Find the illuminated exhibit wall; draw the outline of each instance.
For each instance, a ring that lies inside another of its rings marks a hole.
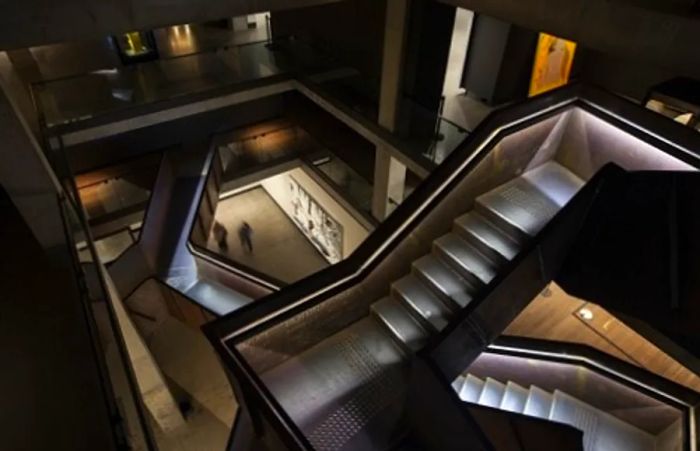
[[[263,180],[260,184],[278,205],[300,230],[319,250],[330,263],[334,263],[350,255],[365,239],[368,235],[368,231],[342,206],[326,191],[319,185],[301,168],[298,167],[290,171]]]
[[[534,96],[565,85],[569,80],[576,50],[576,43],[545,33],[540,33],[536,50],[535,55],[530,86],[529,95]]]

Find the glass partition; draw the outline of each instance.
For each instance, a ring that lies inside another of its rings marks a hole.
[[[158,175],[162,154],[155,153],[138,157],[122,163],[76,175],[75,182],[81,204],[85,210],[97,251],[103,263],[108,264],[117,258],[133,244],[139,240],[141,228],[147,211],[152,191]],[[83,251],[88,248],[86,242],[79,242],[80,249]]]
[[[82,302],[88,321],[110,411],[111,417],[119,439],[124,440],[123,446],[129,449],[150,450],[157,449],[144,405],[142,401],[133,370],[113,309],[103,276],[104,267],[100,261],[85,224],[78,212],[78,208],[68,198],[60,200],[66,234],[67,251],[71,253],[76,275],[80,281]],[[81,251],[76,243],[86,243]]]
[[[365,239],[374,224],[367,219],[371,206],[372,186],[345,162],[317,141],[303,128],[281,119],[264,123],[228,133],[216,140],[207,176],[203,184],[198,211],[190,238],[197,251],[235,268],[256,282],[272,287],[279,287],[296,281],[344,259]],[[295,260],[294,265],[281,263]]]

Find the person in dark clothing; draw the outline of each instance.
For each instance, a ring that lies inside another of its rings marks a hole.
[[[227,240],[228,232],[226,228],[219,222],[215,220],[213,229],[214,237],[217,243],[220,250],[225,252],[228,248]]]
[[[253,253],[253,246],[252,239],[253,229],[248,223],[244,221],[240,227],[238,231],[241,247],[249,253]]]

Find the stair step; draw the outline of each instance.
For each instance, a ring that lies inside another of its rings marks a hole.
[[[489,377],[485,380],[484,386],[477,402],[478,404],[489,407],[496,408],[500,407],[505,391],[506,386],[502,383]]]
[[[527,415],[543,419],[549,419],[550,414],[553,401],[553,395],[535,386],[531,386],[523,412],[526,416]]]
[[[392,284],[392,292],[396,299],[405,303],[409,311],[413,313],[420,322],[435,332],[438,332],[445,328],[454,314],[446,304],[442,301],[414,275],[408,275],[397,281]]]
[[[534,185],[560,208],[567,204],[571,199],[585,183],[582,179],[564,167],[553,161],[550,161],[538,167],[525,173],[522,177]]]
[[[429,254],[417,260],[413,263],[413,273],[425,283],[439,296],[444,300],[455,304],[459,308],[464,308],[472,301],[472,294],[476,292],[475,288],[439,258]]]
[[[476,212],[471,212],[456,219],[454,225],[454,229],[456,233],[473,245],[482,253],[500,263],[506,263],[514,258],[517,254],[519,250],[519,246],[514,240],[498,229],[481,215]]]
[[[475,209],[499,228],[515,239],[519,243],[524,243],[537,234],[541,228],[558,212],[558,206],[551,201],[532,184],[523,178],[519,177],[477,198]]]
[[[524,242],[539,232],[542,228],[575,194],[583,186],[583,181],[575,175],[557,163],[548,162],[503,185],[477,198],[475,209],[482,214],[499,228],[513,237],[520,243]]]
[[[452,382],[452,387],[458,395],[461,391],[463,386],[466,381],[466,377],[462,375],[460,375]]]
[[[555,390],[553,397],[553,402],[550,416],[550,420],[569,425],[583,431],[583,449],[588,450],[607,449],[654,450],[656,443],[655,437],[650,434],[559,390]]]
[[[500,408],[507,411],[518,413],[523,413],[529,392],[528,390],[517,384],[509,380],[506,385],[505,393]]]
[[[371,305],[370,309],[377,319],[388,328],[391,334],[403,349],[409,352],[416,352],[423,347],[429,336],[427,331],[414,319],[413,315],[397,301],[389,297],[385,297]]]
[[[485,256],[479,252],[471,245],[454,233],[450,233],[437,239],[434,243],[434,249],[445,261],[461,275],[478,286],[489,283],[496,276],[496,271],[492,262]]]
[[[468,402],[476,403],[480,396],[482,391],[485,384],[484,381],[470,374],[468,374],[460,392],[459,396],[463,401]]]

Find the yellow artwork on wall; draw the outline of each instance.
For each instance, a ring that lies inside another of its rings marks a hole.
[[[129,32],[123,35],[126,44],[124,47],[124,52],[129,56],[134,56],[141,55],[148,52],[149,50],[144,43],[141,32]]]
[[[568,83],[573,63],[576,46],[575,42],[544,33],[540,33],[536,50],[530,86],[529,95],[534,96],[562,86]]]

